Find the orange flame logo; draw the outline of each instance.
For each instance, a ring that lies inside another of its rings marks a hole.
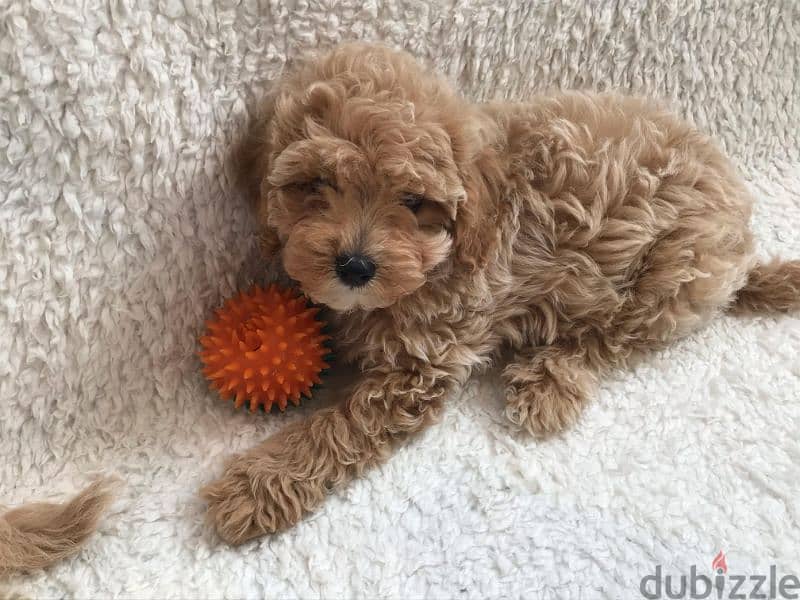
[[[724,553],[720,550],[718,554],[715,557],[712,562],[712,570],[716,571],[717,573],[722,574],[726,573],[728,569]]]

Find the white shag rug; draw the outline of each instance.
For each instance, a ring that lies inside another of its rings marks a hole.
[[[210,309],[259,274],[250,215],[221,168],[231,141],[240,135],[246,112],[291,55],[343,39],[383,40],[430,60],[474,98],[523,98],[548,87],[624,88],[673,100],[677,109],[720,138],[745,172],[759,201],[754,224],[763,253],[800,258],[800,6],[796,1],[646,0],[529,2],[393,0],[300,1],[248,0],[31,0],[0,3],[0,502],[11,505],[33,499],[60,498],[84,486],[93,472],[118,473],[127,485],[96,536],[79,556],[46,572],[10,580],[9,587],[29,597],[198,598],[202,597],[445,598],[465,597],[636,598],[640,580],[661,565],[664,573],[711,572],[711,559],[723,549],[730,573],[799,572],[800,522],[800,318],[794,317],[742,319],[723,317],[703,331],[607,381],[578,427],[555,440],[537,443],[513,432],[501,415],[502,399],[491,375],[475,381],[451,403],[443,421],[367,477],[330,498],[322,510],[291,531],[234,549],[219,544],[203,522],[204,509],[194,492],[220,471],[225,456],[247,448],[315,405],[279,417],[238,413],[208,392],[195,357],[197,336]]]

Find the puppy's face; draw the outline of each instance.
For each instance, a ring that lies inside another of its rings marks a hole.
[[[421,287],[451,254],[458,204],[466,198],[453,150],[452,137],[437,117],[439,111],[417,90],[402,87],[415,84],[403,70],[385,90],[374,81],[375,73],[365,73],[350,63],[344,73],[318,73],[309,81],[296,81],[276,97],[271,120],[272,152],[262,190],[262,218],[277,234],[286,271],[312,300],[341,311],[387,307]],[[378,69],[378,75],[399,65],[391,63]]]

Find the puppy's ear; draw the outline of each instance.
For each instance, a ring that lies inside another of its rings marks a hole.
[[[244,135],[233,150],[234,175],[237,185],[242,191],[256,212],[260,227],[261,243],[265,256],[271,257],[279,250],[280,244],[277,234],[268,222],[267,198],[270,188],[267,179],[271,159],[272,143],[272,121],[275,111],[275,97],[271,95],[260,104],[248,125]]]
[[[487,181],[495,180],[490,176],[496,174],[485,172],[495,170],[498,166],[485,148],[487,144],[480,117],[475,110],[461,111],[465,116],[456,127],[451,123],[451,140],[454,156],[465,193],[464,198],[457,203],[454,232],[454,240],[457,258],[475,270],[482,268],[489,262],[496,249],[498,243],[497,220],[497,204],[491,200],[494,190],[489,189]]]
[[[497,213],[494,203],[490,202],[489,191],[478,173],[465,175],[464,184],[466,196],[458,205],[455,221],[454,238],[457,258],[474,270],[482,269],[490,260],[497,246]]]

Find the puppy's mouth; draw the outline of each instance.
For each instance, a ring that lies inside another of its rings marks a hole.
[[[333,281],[327,289],[308,295],[314,302],[325,305],[329,308],[338,312],[353,312],[358,310],[369,311],[387,307],[391,305],[392,301],[382,301],[379,295],[375,293],[374,284],[367,283],[357,287],[351,287],[341,284],[337,281]]]
[[[343,283],[337,276],[333,275],[322,285],[304,286],[302,281],[298,281],[299,287],[308,298],[317,304],[323,305],[337,312],[350,313],[357,311],[370,311],[387,308],[395,303],[398,299],[397,294],[387,295],[384,287],[378,279],[354,286]],[[408,291],[399,295],[403,296],[412,292]]]

